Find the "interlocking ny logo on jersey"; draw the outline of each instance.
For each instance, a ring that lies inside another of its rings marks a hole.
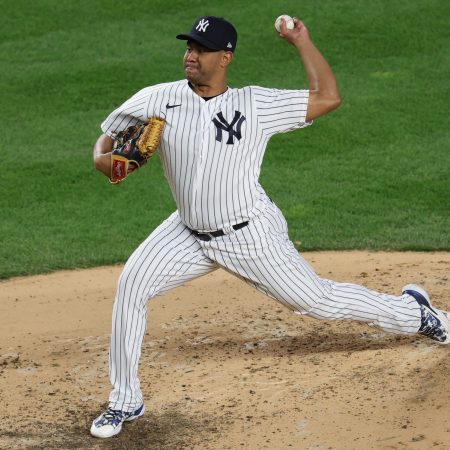
[[[229,133],[227,142],[226,143],[227,145],[234,144],[233,136],[240,140],[242,136],[241,131],[242,123],[247,119],[242,115],[240,111],[235,111],[234,117],[231,123],[228,123],[221,112],[217,113],[217,117],[213,118],[213,122],[216,127],[216,141],[222,142],[222,131],[225,131]],[[235,126],[235,129],[232,128]]]
[[[213,122],[216,127],[216,141],[222,142],[222,131],[228,131],[228,137],[227,144],[234,144],[233,136],[235,136],[240,141],[242,136],[241,131],[242,124],[246,117],[242,115],[240,111],[235,111],[233,120],[229,124],[226,120],[221,111],[217,113],[217,117],[214,117]],[[236,129],[232,128],[236,125]]]
[[[203,19],[197,24],[196,29],[196,30],[200,31],[205,32],[208,26],[210,25],[208,20]]]

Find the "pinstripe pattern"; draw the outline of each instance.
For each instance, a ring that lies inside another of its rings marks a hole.
[[[279,90],[252,86],[239,89],[229,89],[223,94],[206,101],[197,95],[189,86],[186,80],[149,87],[141,90],[111,114],[102,124],[103,131],[113,138],[126,127],[144,121],[150,116],[157,115],[167,120],[159,152],[164,170],[183,222],[192,229],[207,231],[221,229],[251,219],[255,216],[265,193],[259,183],[260,167],[269,138],[276,133],[285,132],[308,125],[305,121],[309,90]],[[224,131],[221,143],[216,138],[217,129],[212,120],[221,112],[230,123],[237,110],[245,117],[241,127],[241,139],[234,138],[234,145],[227,144],[228,133]],[[167,109],[167,105],[180,105]]]
[[[375,325],[388,332],[408,334],[416,333],[420,326],[420,306],[410,295],[390,296],[353,284],[335,282],[320,278],[296,250],[289,238],[287,224],[281,212],[265,193],[258,180],[266,145],[272,135],[308,126],[305,120],[309,91],[276,90],[252,86],[240,89],[229,89],[223,94],[206,101],[193,92],[187,80],[145,88],[131,98],[109,116],[102,125],[103,131],[113,137],[121,130],[154,114],[167,119],[160,151],[164,171],[177,205],[177,210],[142,243],[129,258],[119,279],[113,313],[110,353],[110,376],[113,389],[110,395],[110,408],[132,411],[143,402],[138,375],[138,365],[147,322],[147,300],[221,267],[295,312],[319,319],[351,319]],[[209,241],[198,240],[188,228],[204,231],[224,229],[227,234]],[[249,220],[249,225],[235,232],[230,226]],[[234,119],[236,128],[227,127]]]
[[[143,338],[146,332],[148,299],[211,271],[218,267],[204,253],[194,236],[179,219],[178,212],[164,222],[136,249],[127,262],[118,283],[113,311],[112,332],[110,350],[110,379],[114,388],[110,396],[110,404],[116,409],[131,411],[143,402],[137,372]]]
[[[318,277],[312,268],[297,252],[288,237],[286,222],[280,210],[266,197],[260,213],[247,227],[211,241],[199,241],[182,222],[177,212],[159,226],[138,248],[129,259],[119,280],[113,315],[113,327],[110,352],[110,377],[114,388],[110,396],[110,407],[132,412],[143,400],[138,377],[138,363],[147,321],[147,300],[215,269],[221,267],[295,312],[319,319],[345,319],[367,322],[391,333],[415,334],[420,326],[420,309],[418,304],[410,295],[392,296],[373,291],[358,285],[346,283],[338,283]]]

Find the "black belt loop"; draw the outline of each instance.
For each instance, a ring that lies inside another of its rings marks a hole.
[[[226,234],[223,230],[219,230],[208,232],[199,232],[195,230],[190,229],[190,230],[195,236],[201,240],[205,241],[209,241],[214,237],[218,237],[223,236]],[[238,230],[247,226],[250,222],[246,221],[239,224],[234,225],[231,227],[235,230]]]

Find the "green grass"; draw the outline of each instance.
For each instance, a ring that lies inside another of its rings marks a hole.
[[[288,88],[307,87],[305,74],[294,49],[275,37],[272,21],[283,12],[303,17],[315,42],[328,59],[339,81],[344,104],[335,112],[318,120],[311,128],[273,137],[265,157],[261,182],[288,217],[291,239],[300,243],[299,249],[449,250],[450,246],[450,96],[448,78],[450,71],[450,3],[443,0],[376,0],[371,2],[318,0],[274,2],[200,1],[143,2],[42,0],[37,2],[7,0],[2,6],[5,20],[0,30],[1,91],[2,171],[0,178],[0,277],[123,262],[137,244],[175,208],[157,157],[120,186],[111,186],[92,166],[91,148],[100,132],[99,125],[109,112],[141,87],[182,77],[181,60],[185,46],[173,36],[190,28],[194,19],[203,14],[224,15],[236,25],[239,33],[238,50],[230,72],[230,85],[238,87],[250,84]]]

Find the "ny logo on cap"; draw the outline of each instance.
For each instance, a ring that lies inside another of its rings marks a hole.
[[[210,25],[208,20],[203,19],[197,24],[196,29],[196,30],[200,31],[205,32],[208,26]]]

